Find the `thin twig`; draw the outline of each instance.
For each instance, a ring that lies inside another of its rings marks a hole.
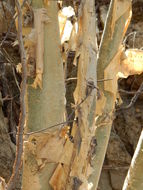
[[[11,31],[13,25],[14,25],[16,17],[17,19],[18,14],[15,14],[11,21],[7,32],[5,36],[0,45],[0,49],[1,48],[8,37],[8,36]],[[23,2],[21,6],[21,8],[23,8],[27,0],[23,0]]]
[[[124,93],[126,96],[126,94],[129,95],[133,95],[137,93],[137,91],[129,91],[121,89],[119,89],[118,92],[120,93]],[[143,92],[139,93],[142,94],[143,94]]]
[[[53,125],[39,130],[31,132],[26,133],[22,133],[20,134],[27,135],[29,135],[27,136],[32,135],[38,133],[42,133],[52,128],[56,127],[60,125],[61,125],[65,126],[64,125],[75,121],[76,120],[71,120],[71,118],[75,112],[86,100],[91,94],[93,89],[97,89],[98,91],[98,88],[93,85],[92,86],[89,82],[89,84],[87,84],[87,86],[90,90],[88,94],[87,94],[83,100],[81,100],[79,104],[75,106],[74,110],[73,110],[69,116],[66,121],[56,124]],[[8,133],[11,134],[13,134],[13,132]]]
[[[68,121],[62,122],[51,126],[49,127],[44,128],[40,130],[35,131],[27,133],[24,133],[24,135],[29,135],[27,136],[39,133],[42,133],[52,128],[56,127],[60,125],[64,125],[68,123],[70,123],[76,120],[70,120]]]
[[[46,128],[31,132],[25,133],[21,132],[23,133],[18,133],[18,137],[20,135],[25,135],[29,136],[31,135],[45,132],[52,128],[62,125],[62,127],[66,125],[67,124],[72,123],[76,120],[71,120],[72,117],[75,112],[86,100],[91,94],[94,89],[96,89],[98,91],[100,90],[95,86],[93,82],[87,81],[87,86],[88,92],[83,100],[81,100],[79,104],[75,106],[74,110],[73,110],[69,116],[66,121],[60,123],[47,127]],[[15,132],[11,132],[8,134],[12,134]],[[70,134],[69,132],[69,136],[70,138]]]
[[[137,32],[135,30],[133,37],[133,48],[135,48],[135,40]]]
[[[77,80],[77,77],[72,77],[74,78],[69,78],[65,79],[65,82],[68,82],[73,80]]]
[[[15,81],[17,87],[20,92],[20,87],[16,77],[15,68],[14,62],[12,58],[10,56],[5,49],[6,48],[0,48],[4,51],[2,53],[6,54],[5,55],[6,60],[12,65],[12,70]]]
[[[13,168],[13,171],[10,179],[8,183],[8,190],[12,190],[15,186],[17,177],[18,177],[21,164],[22,155],[23,151],[23,132],[25,123],[26,113],[26,105],[25,100],[26,88],[27,74],[26,59],[26,55],[23,42],[22,33],[22,13],[20,4],[18,0],[15,0],[16,8],[17,6],[18,16],[18,37],[20,49],[21,58],[22,68],[22,81],[21,86],[20,103],[21,113],[20,115],[18,131],[17,141],[16,150],[16,156]]]
[[[143,89],[143,81],[142,83],[137,91],[131,100],[129,104],[130,105],[128,105],[125,107],[123,107],[116,110],[127,109],[128,109],[132,107],[134,105],[138,98],[141,93],[142,93]]]
[[[104,165],[103,168],[103,170],[122,170],[120,169],[128,170],[129,168],[129,166],[116,166],[108,165]]]
[[[62,125],[64,126],[66,124],[74,122],[76,120],[70,120],[73,115],[75,112],[80,106],[80,105],[84,103],[86,99],[90,96],[93,89],[92,87],[92,89],[86,96],[82,101],[81,99],[81,101],[75,108],[71,113],[66,121],[56,124],[53,125],[39,130],[31,132],[25,133],[21,133],[24,135],[29,135],[27,136],[39,133],[42,133],[52,128]],[[15,132],[9,132],[9,134],[13,134]]]
[[[44,128],[40,130],[35,131],[26,133],[22,133],[20,134],[27,136],[25,135],[29,136],[34,134],[41,133],[45,132],[50,129],[61,125],[67,125],[65,124],[73,122],[76,120],[69,120],[71,121],[66,121],[56,124],[53,125],[49,127]],[[10,132],[7,134],[14,134],[17,132]]]
[[[113,80],[114,79],[101,79],[97,80],[97,82],[101,82]]]
[[[125,37],[123,41],[123,44],[125,44],[129,36],[133,35],[137,32],[135,31],[130,33],[126,36]]]
[[[91,94],[92,90],[91,91],[82,101],[81,99],[81,101],[75,108],[71,113],[65,122],[63,122],[53,125],[49,127],[47,127],[43,129],[32,132],[26,133],[23,135],[32,135],[37,133],[41,133],[50,129],[56,127],[60,125],[64,125],[63,126],[66,124],[71,123],[76,120],[71,120],[71,118],[75,112],[80,106],[80,105],[84,103],[85,101],[89,96]]]
[[[90,90],[87,94],[83,100],[81,100],[81,101],[75,108],[70,115],[69,115],[67,120],[68,120],[72,117],[75,112],[80,106],[82,104],[86,101],[86,100],[91,94],[93,89],[95,89],[100,90],[98,88],[93,85],[95,84],[92,84],[88,83],[88,80],[87,83],[87,87],[91,89]]]
[[[14,67],[12,67],[13,74],[15,81],[16,84],[18,89],[19,89],[20,92],[20,87],[16,77],[16,75]]]
[[[65,82],[68,82],[73,80],[77,80],[77,77],[72,77],[74,78],[69,78],[65,79]],[[101,79],[97,80],[97,82],[101,82],[113,80],[114,79]]]
[[[7,97],[2,98],[2,101],[7,101],[12,100],[20,95],[18,94],[12,97],[9,97],[9,95],[5,96]]]

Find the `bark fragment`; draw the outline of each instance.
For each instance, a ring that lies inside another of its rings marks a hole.
[[[111,0],[110,7],[108,13],[104,30],[99,50],[99,57],[98,62],[97,73],[98,79],[108,79],[105,77],[111,77],[112,81],[105,81],[102,83],[97,83],[101,93],[101,96],[97,102],[97,108],[96,112],[97,114],[96,123],[97,127],[95,136],[96,136],[98,145],[96,149],[96,154],[95,158],[92,163],[94,165],[95,173],[93,186],[93,190],[97,188],[101,170],[108,143],[113,117],[112,113],[114,106],[116,94],[116,91],[113,86],[117,84],[116,68],[120,62],[121,46],[122,41],[125,33],[127,29],[131,16],[131,1],[129,0],[124,1],[116,0]],[[102,102],[105,105],[101,105]],[[112,59],[113,61],[114,64],[112,64]],[[112,65],[110,68],[110,64]],[[93,178],[90,179],[93,180]],[[114,73],[115,70],[115,75]]]
[[[79,20],[78,41],[77,51],[78,57],[78,70],[77,85],[75,93],[75,99],[76,105],[80,104],[76,112],[76,118],[78,118],[78,122],[73,124],[72,134],[74,138],[74,145],[68,140],[65,145],[65,150],[62,156],[68,155],[68,162],[64,162],[64,166],[67,166],[66,172],[62,170],[60,170],[61,173],[57,176],[62,178],[65,174],[65,180],[60,182],[60,178],[55,178],[58,177],[53,175],[51,180],[51,184],[55,190],[72,189],[90,189],[90,184],[88,184],[88,179],[90,175],[92,175],[93,170],[90,164],[90,158],[91,160],[94,153],[93,139],[95,128],[94,123],[96,100],[96,63],[97,49],[96,38],[95,25],[96,21],[94,5],[94,0],[86,0],[82,2],[82,9],[81,7],[82,12],[81,16]],[[59,166],[55,171],[55,173],[58,172]],[[57,185],[52,182],[57,180]],[[77,61],[77,56],[74,61]],[[69,150],[69,144],[71,148]],[[83,101],[82,105],[80,103]]]

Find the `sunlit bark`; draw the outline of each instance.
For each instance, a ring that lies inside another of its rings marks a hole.
[[[123,190],[142,190],[143,188],[143,130],[142,132],[139,139],[134,155],[132,159],[130,167],[126,178],[123,186]]]
[[[79,188],[80,190],[91,189],[93,181],[90,184],[88,180],[90,175],[93,175],[93,179],[94,181],[93,167],[92,169],[91,161],[95,155],[96,141],[94,136],[95,128],[95,124],[94,120],[95,116],[96,98],[96,65],[97,55],[96,34],[96,30],[95,25],[96,21],[95,12],[94,0],[86,0],[81,2],[81,13],[79,21],[78,39],[77,40],[78,43],[76,51],[78,68],[77,85],[74,97],[76,102],[75,109],[77,106],[76,113],[76,117],[79,120],[73,124],[73,128],[72,132],[74,143],[73,143],[68,140],[64,148],[63,157],[61,158],[62,164],[62,167],[60,163],[51,179],[51,184],[55,190],[60,190],[67,189],[65,190],[77,189]]]
[[[97,75],[98,79],[112,79],[107,81],[97,83],[100,91],[100,95],[97,102],[96,111],[97,116],[96,121],[97,128],[95,134],[97,141],[96,155],[92,163],[94,166],[94,188],[92,189],[97,189],[99,179],[103,163],[110,135],[111,128],[113,119],[113,111],[116,98],[117,88],[117,78],[118,80],[117,74],[119,70],[118,66],[120,61],[121,49],[121,44],[124,36],[129,24],[131,16],[131,1],[129,0],[122,1],[118,0],[111,0],[110,7],[108,13],[104,31],[99,50],[99,55],[97,71]],[[93,178],[90,179],[93,181]]]
[[[60,39],[58,23],[58,17],[57,6],[56,1],[52,1],[32,0],[32,6],[34,11],[44,7],[51,22],[44,24],[44,30],[43,32],[44,36],[41,36],[41,42],[39,43],[44,43],[44,58],[42,82],[42,89],[38,88],[34,89],[31,85],[33,82],[32,78],[28,83],[27,96],[27,117],[26,132],[33,132],[50,126],[59,123],[63,121],[64,105],[64,92],[65,94],[64,85],[63,67],[62,65],[60,51]],[[32,190],[44,190],[51,189],[49,184],[49,180],[56,166],[57,153],[59,152],[63,145],[61,141],[59,143],[58,139],[60,139],[58,131],[59,126],[56,128],[52,128],[49,132],[49,130],[45,131],[48,133],[42,133],[34,134],[29,136],[25,136],[24,161],[24,163],[22,189],[25,190],[31,189]],[[37,53],[39,47],[38,45],[36,52]]]

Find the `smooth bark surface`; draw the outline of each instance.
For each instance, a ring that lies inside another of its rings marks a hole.
[[[117,87],[117,79],[116,75],[117,73],[115,68],[118,63],[119,59],[115,60],[119,50],[125,33],[127,29],[128,25],[130,21],[131,11],[131,1],[129,0],[122,1],[118,0],[111,0],[110,7],[108,13],[104,31],[99,51],[99,55],[97,71],[98,80],[102,79],[106,79],[107,76],[112,77],[110,81],[102,82],[104,83],[99,82],[98,85],[100,92],[100,96],[97,102],[96,112],[97,116],[96,123],[97,127],[95,137],[96,135],[97,142],[96,155],[93,161],[92,160],[92,165],[94,165],[94,180],[91,178],[92,181],[94,181],[94,186],[93,189],[97,189],[99,179],[107,147],[110,135],[113,117],[112,116],[112,112],[114,107],[116,95],[116,87],[114,90],[114,83]],[[108,68],[112,62],[113,59],[114,66],[109,69]]]
[[[123,186],[123,190],[142,190],[143,188],[143,130],[142,132],[138,142],[134,155],[132,159],[130,167],[126,178]]]
[[[47,9],[47,14],[50,19],[50,23],[45,23],[44,30],[44,67],[42,83],[43,88],[34,89],[31,85],[33,81],[29,82],[28,87],[28,95],[27,100],[28,112],[26,131],[31,132],[45,128],[63,121],[64,105],[64,92],[65,94],[64,83],[63,68],[61,60],[60,49],[60,40],[58,22],[57,4],[56,1],[49,1],[47,5],[47,3],[43,4],[43,1],[39,0],[33,0],[32,5],[34,9],[42,8],[43,7]],[[58,127],[52,129],[46,133],[40,133],[31,135],[27,140],[27,136],[25,136],[24,162],[23,179],[23,184],[22,186],[23,190],[31,189],[32,190],[44,190],[51,189],[49,184],[49,180],[56,166],[54,158],[56,158],[56,152],[60,151],[61,146],[62,148],[62,143],[59,145],[57,141],[58,135]],[[55,151],[51,153],[52,147]],[[56,150],[53,148],[56,147]],[[43,154],[46,153],[46,155]]]

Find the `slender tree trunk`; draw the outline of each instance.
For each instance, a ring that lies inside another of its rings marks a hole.
[[[77,122],[73,124],[72,132],[74,143],[68,140],[67,141],[64,148],[63,156],[61,159],[63,165],[59,164],[54,173],[52,177],[50,182],[55,190],[62,190],[81,189],[79,190],[91,189],[92,185],[88,183],[89,176],[93,174],[93,170],[91,165],[91,161],[95,154],[96,140],[94,136],[95,128],[94,117],[95,119],[96,95],[96,62],[97,56],[96,33],[96,27],[95,29],[96,21],[94,0],[86,0],[81,2],[80,8],[81,12],[81,16],[79,20],[78,41],[77,51],[76,52],[78,56],[77,60],[78,68],[77,85],[75,93],[75,98],[76,106],[75,104]],[[94,175],[93,178],[94,181]]]
[[[143,188],[143,130],[142,132],[139,139],[134,155],[132,159],[130,167],[126,178],[123,186],[123,190],[142,190]]]
[[[64,83],[63,68],[61,60],[60,49],[60,40],[58,22],[57,1],[45,1],[45,5],[42,0],[33,0],[32,3],[34,10],[37,10],[43,7],[47,10],[44,14],[47,14],[51,22],[44,24],[44,38],[42,35],[41,38],[45,40],[41,42],[44,43],[44,56],[43,75],[42,84],[43,88],[34,89],[31,85],[32,82],[30,81],[27,88],[27,104],[28,108],[27,117],[26,132],[32,132],[46,128],[63,121],[64,107],[64,93],[65,95]],[[24,161],[22,190],[27,190],[29,189],[34,190],[47,190],[51,189],[49,184],[49,180],[57,164],[58,157],[61,152],[63,145],[63,139],[60,139],[59,134],[59,126],[48,130],[44,133],[40,133],[28,135],[25,136]],[[37,47],[36,53],[38,53],[38,49],[41,47]]]
[[[121,44],[125,33],[128,27],[130,21],[131,11],[131,1],[129,0],[122,1],[118,0],[112,0],[110,4],[104,31],[99,50],[99,55],[97,71],[97,75],[98,79],[113,79],[106,81],[102,82],[98,82],[98,85],[100,92],[99,98],[97,102],[96,111],[97,116],[96,122],[97,128],[95,134],[97,141],[96,155],[92,163],[94,167],[94,176],[93,174],[94,180],[91,175],[91,181],[93,181],[93,189],[97,189],[101,171],[106,152],[110,134],[113,118],[113,111],[116,98],[117,88],[117,74],[119,70],[121,50]]]

